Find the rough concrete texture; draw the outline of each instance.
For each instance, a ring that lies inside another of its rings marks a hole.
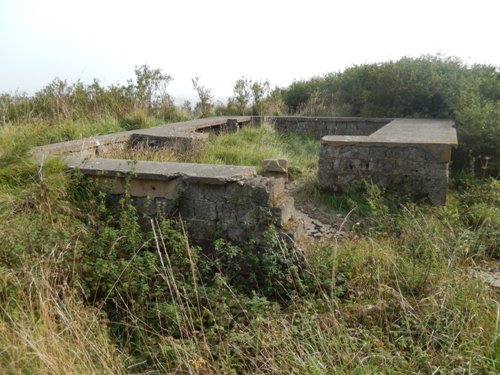
[[[370,135],[394,119],[387,118],[362,118],[340,117],[277,117],[269,117],[253,118],[257,122],[267,122],[272,123],[277,130],[283,133],[293,133],[313,136],[319,139],[324,136],[329,135]]]
[[[288,163],[287,159],[266,159],[264,160],[263,161],[264,171],[271,172],[278,172],[287,173],[288,169]]]
[[[75,158],[67,158],[66,160],[70,169],[79,169],[83,174],[111,177],[133,177],[134,179],[153,180],[169,180],[179,177],[187,181],[200,182],[210,184],[222,184],[229,182],[242,180],[256,176],[256,171],[254,167],[188,163],[137,161],[115,159],[93,158],[89,159]]]
[[[357,180],[368,180],[380,186],[396,189],[402,193],[421,194],[428,195],[431,202],[437,205],[444,205],[446,200],[448,177],[448,165],[451,155],[451,148],[457,145],[456,131],[453,122],[448,120],[429,120],[397,119],[369,136],[326,136],[321,139],[322,144],[319,161],[318,176],[319,183],[323,188],[339,191],[348,190],[353,182]]]
[[[127,148],[132,134],[131,132],[121,132],[108,135],[92,137],[78,140],[63,142],[36,147],[31,150],[32,154],[37,157],[42,157],[52,155],[75,155],[85,157],[93,157],[104,153],[111,149]]]
[[[404,192],[427,194],[435,204],[445,203],[451,149],[457,142],[453,122],[445,120],[426,120],[306,117],[259,117],[238,116],[210,118],[163,125],[155,128],[130,131],[33,148],[32,153],[41,158],[53,154],[64,155],[70,167],[94,178],[117,200],[127,191],[140,212],[149,215],[159,214],[169,216],[180,215],[187,224],[190,238],[196,242],[211,242],[214,238],[221,237],[238,242],[251,238],[268,225],[274,224],[296,237],[305,232],[300,220],[296,216],[293,199],[284,192],[287,167],[285,160],[272,160],[265,163],[266,174],[277,178],[257,176],[253,167],[131,161],[96,158],[115,148],[137,147],[172,148],[178,151],[201,148],[210,133],[234,132],[247,123],[271,122],[280,132],[310,134],[322,140],[318,177],[320,183],[325,189],[346,190],[354,180],[366,179],[382,186],[395,187]],[[319,233],[316,222],[308,226]]]
[[[208,243],[217,238],[223,238],[237,242],[252,238],[271,224],[283,227],[288,224],[294,213],[293,199],[284,193],[284,183],[282,179],[267,178],[257,175],[254,167],[248,167],[177,163],[139,162],[135,163],[123,160],[102,159],[68,159],[69,169],[79,169],[83,174],[93,176],[103,189],[115,197],[115,202],[126,193],[130,195],[139,212],[147,215],[180,216],[186,223],[190,239],[197,243]]]
[[[455,125],[453,121],[449,120],[425,119],[394,119],[375,132],[366,136],[360,136],[356,134],[350,134],[346,136],[339,136],[331,135],[325,136],[321,139],[322,143],[340,144],[357,143],[365,143],[396,144],[400,146],[410,146],[415,144],[438,145],[447,145],[455,148],[458,144]]]
[[[87,157],[101,156],[111,149],[116,148],[134,147],[138,145],[156,148],[171,147],[178,151],[185,151],[195,147],[200,147],[208,137],[208,133],[218,133],[226,131],[237,131],[242,124],[252,122],[251,116],[235,116],[233,117],[218,117],[194,120],[189,121],[163,125],[148,129],[141,129],[107,135],[92,137],[79,140],[57,143],[33,148],[31,151],[33,155],[39,158],[50,155],[69,155]]]
[[[284,159],[264,159],[263,162],[263,166],[264,176],[269,177],[282,178],[286,181],[288,178],[288,160]]]
[[[210,242],[219,237],[239,242],[254,236],[271,224],[281,227],[287,226],[287,231],[292,230],[294,235],[301,232],[299,222],[293,222],[294,208],[293,199],[284,193],[284,180],[257,176],[255,168],[249,167],[179,163],[166,163],[96,158],[114,148],[134,147],[167,148],[183,151],[202,148],[210,133],[235,132],[244,124],[251,121],[250,117],[237,116],[203,119],[165,125],[150,129],[138,130],[38,147],[31,151],[38,159],[54,154],[64,156],[70,170],[78,169],[82,173],[95,179],[106,192],[110,193],[110,203],[117,202],[127,192],[139,212],[148,215],[181,216],[186,223],[191,240],[198,243]]]

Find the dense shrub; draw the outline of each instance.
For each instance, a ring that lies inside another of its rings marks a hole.
[[[171,97],[165,90],[172,79],[170,75],[162,73],[161,69],[151,69],[146,65],[135,68],[135,79],[128,81],[126,85],[112,85],[105,87],[96,79],[90,84],[85,84],[79,81],[73,84],[57,78],[32,96],[21,93],[4,94],[0,95],[0,123],[16,123],[38,121],[42,120],[56,123],[67,120],[81,120],[85,118],[92,118],[113,117],[119,119],[129,117],[133,114],[141,113],[145,116],[155,117],[164,120],[176,120],[185,116],[175,106]]]
[[[377,64],[367,64],[350,67],[341,72],[334,73],[304,81],[295,82],[282,92],[283,99],[291,112],[310,115],[386,117],[452,118],[457,124],[460,147],[454,156],[455,167],[462,168],[466,166],[470,156],[474,158],[491,157],[490,167],[496,174],[500,160],[500,73],[497,67],[482,65],[467,66],[457,58],[445,58],[438,56],[425,56],[418,58],[403,58],[397,61]]]
[[[499,373],[498,291],[487,283],[499,261],[499,182],[492,178],[476,180],[468,169],[452,180],[447,207],[426,206],[396,198],[367,183],[363,193],[329,194],[317,190],[311,178],[297,198],[301,205],[312,204],[315,212],[334,221],[342,236],[304,244],[305,253],[298,253],[285,245],[272,226],[248,242],[237,245],[215,238],[210,249],[191,246],[179,222],[157,219],[147,229],[126,195],[115,211],[105,204],[106,196],[83,182],[78,174],[67,176],[65,164],[51,159],[38,163],[24,154],[33,145],[147,125],[173,111],[168,97],[160,95],[169,76],[140,67],[141,81],[126,87],[77,86],[55,81],[34,97],[19,95],[1,96],[0,160],[0,366],[4,373],[76,374],[167,373],[283,373]],[[295,110],[329,114],[390,115],[381,111],[385,105],[409,116],[452,116],[468,125],[461,133],[473,153],[495,150],[498,103],[498,72],[482,66],[466,68],[452,61],[431,62],[422,59],[420,68],[413,72],[415,61],[392,63],[394,72],[377,81],[381,67],[348,69],[343,83],[335,76],[294,84],[302,90]],[[313,175],[318,141],[299,137],[282,137],[266,127],[259,130],[249,128],[209,142],[206,149],[222,161],[237,160],[259,165],[263,157],[289,155],[293,178]],[[293,98],[292,89],[276,90],[260,102],[271,108],[282,110],[282,98]],[[415,91],[415,98],[397,99],[366,82],[385,82],[401,95]],[[457,82],[442,83],[441,74],[450,79],[457,70]],[[412,82],[412,74],[429,82],[429,86]],[[396,85],[392,83],[393,75],[401,77]],[[452,107],[457,99],[463,107]]]

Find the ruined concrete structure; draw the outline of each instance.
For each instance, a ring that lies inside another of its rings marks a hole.
[[[419,195],[427,195],[432,203],[439,205],[444,205],[446,201],[448,178],[448,166],[451,155],[451,147],[457,145],[456,133],[452,121],[434,120],[397,119],[390,122],[385,126],[368,136],[326,136],[322,138],[318,177],[320,185],[324,187],[332,187],[336,190],[346,190],[355,180],[366,179],[377,185],[397,189],[401,192]]]
[[[190,239],[197,243],[211,242],[216,238],[222,237],[237,242],[250,238],[271,224],[276,225],[293,236],[301,234],[300,223],[294,219],[294,201],[284,191],[285,179],[258,176],[255,167],[162,162],[120,160],[102,158],[108,151],[133,147],[172,148],[180,152],[202,148],[210,133],[234,132],[243,124],[250,124],[252,117],[225,118],[221,117],[170,124],[149,129],[131,131],[38,147],[31,151],[39,158],[54,154],[63,156],[71,170],[76,170],[97,180],[102,188],[110,194],[110,204],[128,193],[139,212],[147,215],[180,216],[186,224]]]
[[[445,204],[451,148],[457,145],[456,133],[452,122],[444,120],[383,119],[304,117],[260,117],[239,116],[202,119],[55,144],[34,148],[32,153],[40,158],[55,154],[65,158],[70,169],[79,169],[82,173],[98,180],[103,188],[116,198],[128,192],[139,211],[145,214],[180,215],[187,224],[190,238],[196,242],[210,241],[220,236],[233,241],[241,241],[251,237],[270,224],[274,224],[291,233],[301,233],[300,221],[295,216],[293,199],[284,192],[286,165],[284,160],[266,161],[271,177],[258,176],[254,167],[118,160],[101,158],[108,150],[138,147],[171,148],[180,151],[202,148],[210,133],[233,132],[248,124],[272,123],[278,131],[313,135],[321,140],[322,147],[319,159],[318,182],[322,188],[338,191],[346,190],[354,181],[362,179],[370,180],[377,184],[410,193],[426,194],[434,204]]]
[[[423,119],[393,119],[383,118],[379,119],[359,118],[322,118],[280,117],[268,119],[281,131],[313,135],[321,139],[321,149],[318,168],[318,182],[322,188],[337,191],[344,191],[349,189],[354,181],[367,180],[377,185],[410,194],[428,196],[433,204],[444,205],[446,201],[448,178],[448,166],[451,156],[451,149],[457,146],[456,130],[453,122],[449,120]]]

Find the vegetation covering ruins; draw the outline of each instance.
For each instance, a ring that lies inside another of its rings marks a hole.
[[[493,66],[467,66],[455,59],[426,57],[356,67],[272,91],[268,82],[253,82],[245,77],[235,83],[234,96],[226,103],[213,103],[210,92],[196,77],[192,82],[200,97],[199,104],[177,107],[166,91],[171,76],[145,66],[136,68],[136,79],[123,86],[102,87],[97,81],[90,85],[56,80],[34,95],[6,94],[0,96],[0,312],[0,368],[7,373],[373,373],[494,373],[500,370],[499,290],[491,276],[499,269],[500,185],[497,178],[500,144],[500,72]],[[55,158],[38,163],[27,153],[32,146],[218,114],[246,114],[275,115],[290,113],[306,115],[452,118],[458,125],[460,146],[455,154],[447,206],[437,208],[406,197],[397,197],[368,183],[342,195],[319,191],[314,177],[318,150],[317,141],[305,137],[280,134],[270,127],[244,128],[238,133],[211,137],[205,151],[191,155],[139,151],[131,157],[260,166],[263,158],[288,157],[298,205],[311,208],[335,226],[337,236],[304,244],[304,252],[295,252],[271,226],[259,236],[239,245],[217,238],[207,249],[192,245],[181,221],[156,217],[144,231],[142,220],[126,194],[115,210],[105,205],[105,196],[76,174],[68,175],[64,163]]]

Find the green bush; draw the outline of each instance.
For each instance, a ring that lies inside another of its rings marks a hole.
[[[112,85],[105,87],[97,79],[90,84],[85,84],[79,81],[73,84],[57,78],[32,96],[21,93],[4,94],[0,95],[0,120],[2,124],[10,123],[17,124],[45,121],[55,125],[64,121],[81,121],[85,119],[99,119],[109,117],[122,119],[126,126],[133,128],[143,125],[139,117],[155,117],[162,120],[170,121],[186,117],[175,106],[171,97],[165,90],[173,78],[169,75],[164,73],[159,69],[151,69],[146,64],[135,68],[135,79],[128,81],[126,85]]]
[[[283,99],[291,112],[310,115],[385,117],[450,118],[454,120],[458,128],[459,150],[453,154],[454,168],[461,169],[468,165],[469,155],[476,159],[487,156],[492,158],[489,164],[491,174],[495,176],[499,169],[500,152],[500,73],[497,67],[482,65],[467,66],[457,58],[447,58],[439,56],[424,56],[419,58],[403,58],[398,61],[354,66],[337,73],[333,73],[305,81],[295,82],[282,91]]]

